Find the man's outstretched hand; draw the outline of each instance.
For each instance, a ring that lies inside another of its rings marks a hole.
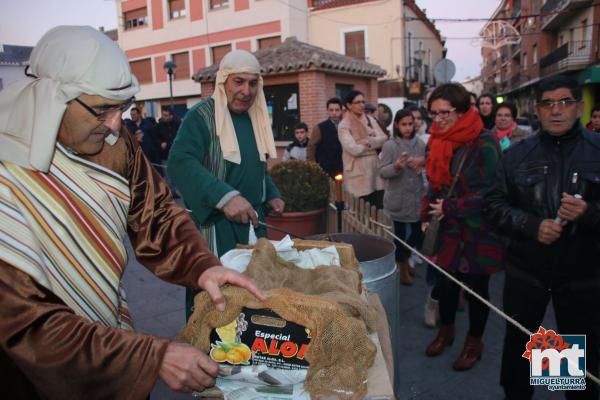
[[[227,283],[247,289],[251,293],[259,300],[264,300],[266,297],[262,291],[258,288],[250,278],[231,269],[226,268],[222,266],[214,266],[204,271],[200,276],[198,280],[198,287],[207,292],[213,303],[219,311],[223,311],[225,308],[225,299],[220,289],[220,287]]]

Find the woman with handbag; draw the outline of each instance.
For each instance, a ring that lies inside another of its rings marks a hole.
[[[383,208],[383,183],[378,174],[378,157],[377,150],[381,148],[388,138],[374,118],[365,114],[365,98],[362,92],[353,90],[346,95],[345,104],[347,111],[338,127],[338,135],[342,148],[342,157],[344,170],[343,179],[346,190],[353,195],[361,198],[380,209]]]
[[[429,188],[422,205],[421,212],[425,234],[423,249],[429,255],[437,255],[437,264],[485,298],[489,298],[488,289],[490,275],[501,268],[503,257],[503,243],[492,231],[482,214],[482,195],[494,182],[496,165],[500,156],[499,142],[485,129],[476,109],[470,105],[470,95],[461,84],[449,83],[440,86],[433,91],[428,102],[430,115],[433,121],[426,165]],[[445,347],[451,345],[454,339],[454,322],[457,309],[460,287],[442,275],[439,283],[440,293],[439,305],[441,325],[437,336],[426,349],[426,354],[433,357],[442,353]],[[453,365],[454,370],[469,370],[480,359],[483,347],[482,339],[489,312],[487,307],[472,296],[468,296],[469,308],[469,328],[462,352]]]
[[[394,118],[393,127],[393,137],[384,144],[380,155],[379,168],[380,177],[384,180],[384,196],[383,201],[384,211],[393,221],[395,234],[414,247],[418,245],[422,236],[419,211],[421,203],[425,190],[422,174],[425,163],[425,143],[416,134],[414,123],[415,119],[411,111],[405,109],[397,112]],[[409,286],[413,284],[408,260],[411,255],[411,251],[396,240],[396,261],[400,270],[400,283]]]

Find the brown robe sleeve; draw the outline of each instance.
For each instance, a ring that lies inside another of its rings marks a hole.
[[[49,290],[35,282],[29,275],[5,263],[0,262],[0,360],[0,379],[4,399],[146,399],[158,376],[160,365],[168,344],[168,340],[115,328],[107,328],[77,315]]]
[[[115,146],[105,146],[101,154],[88,158],[94,162],[109,168],[127,178],[130,182],[131,194],[131,203],[128,218],[128,234],[137,259],[142,264],[160,278],[166,281],[184,286],[196,288],[198,279],[202,272],[212,266],[221,265],[219,259],[210,251],[207,243],[198,230],[185,209],[181,208],[173,199],[168,185],[151,165],[138,144],[128,132],[122,131],[120,139]],[[125,151],[128,156],[126,165],[121,163]]]
[[[321,134],[320,129],[318,125],[315,125],[310,135],[309,140],[307,147],[307,161],[316,161],[315,155],[316,151],[316,147],[321,141]]]

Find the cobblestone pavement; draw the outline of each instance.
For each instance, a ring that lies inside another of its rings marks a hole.
[[[485,348],[482,359],[472,370],[465,372],[455,372],[451,367],[453,360],[459,355],[466,332],[467,318],[466,312],[459,312],[456,321],[457,336],[454,344],[439,357],[431,358],[425,356],[424,351],[428,343],[434,338],[436,331],[423,326],[423,306],[428,289],[425,283],[425,268],[418,267],[414,285],[410,287],[401,287],[400,328],[400,337],[393,339],[400,342],[400,358],[397,363],[401,376],[399,399],[449,400],[454,399],[503,399],[503,393],[499,383],[499,375],[504,323],[499,317],[491,312],[484,337]],[[184,291],[182,287],[160,281],[132,258],[124,277],[124,283],[128,296],[129,304],[137,330],[159,336],[173,338],[184,325]],[[191,395],[175,394],[159,381],[151,394],[151,400],[176,399],[191,399]],[[501,291],[504,274],[500,273],[491,278],[490,294],[494,304],[501,305]],[[536,389],[535,399],[563,399],[562,394]],[[554,320],[547,315],[543,325],[547,328],[555,327]]]

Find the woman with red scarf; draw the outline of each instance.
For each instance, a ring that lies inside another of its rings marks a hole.
[[[499,142],[502,151],[508,148],[511,144],[528,136],[528,132],[518,127],[515,121],[517,110],[515,105],[509,102],[505,102],[498,105],[494,111],[495,126],[491,131]]]
[[[488,289],[490,275],[501,268],[503,257],[503,245],[482,216],[482,195],[493,183],[497,164],[500,154],[498,143],[492,134],[485,130],[477,109],[471,106],[469,94],[461,84],[449,83],[440,86],[433,91],[427,104],[433,122],[426,165],[429,188],[421,209],[424,230],[432,217],[441,218],[441,246],[437,255],[437,264],[485,298],[489,298]],[[489,312],[488,308],[472,296],[468,296],[469,306],[469,329],[462,352],[453,365],[454,370],[469,370],[480,359],[483,347],[482,339]],[[454,323],[460,288],[442,275],[439,285],[440,293],[439,304],[441,325],[437,336],[426,350],[426,354],[433,357],[442,353],[445,347],[451,345],[454,339]],[[446,198],[453,179],[458,172],[458,179],[451,196]],[[457,171],[464,157],[462,171]]]

